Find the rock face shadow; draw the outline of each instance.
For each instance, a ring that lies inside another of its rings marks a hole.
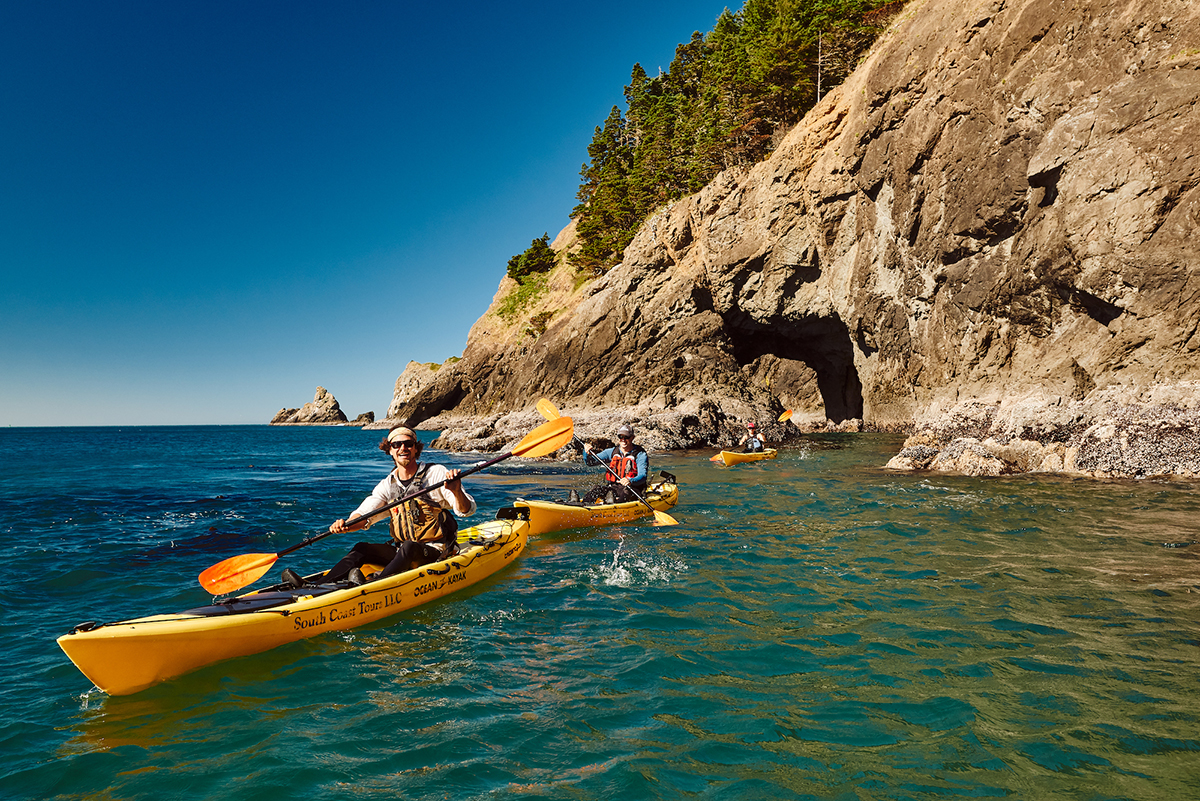
[[[760,323],[744,319],[726,323],[726,330],[733,347],[733,354],[738,364],[757,378],[770,377],[769,365],[781,362],[801,363],[815,373],[817,386],[827,419],[837,423],[850,419],[861,419],[864,411],[863,387],[854,363],[854,346],[847,326],[840,319],[813,317],[795,321],[779,320]]]

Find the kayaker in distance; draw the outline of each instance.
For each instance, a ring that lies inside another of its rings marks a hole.
[[[384,564],[383,570],[371,577],[373,581],[445,558],[455,552],[458,527],[455,515],[468,516],[476,512],[476,502],[462,487],[458,472],[436,464],[422,464],[418,461],[424,447],[413,430],[397,425],[379,444],[379,448],[393,458],[395,467],[349,517],[366,517],[376,510],[419,489],[445,481],[445,485],[387,511],[392,539],[386,543],[360,542],[319,580],[322,584],[348,579],[355,585],[367,580],[360,571],[363,564]],[[339,519],[330,525],[329,531],[336,534],[368,528],[375,520],[369,518],[348,526],[345,519]],[[303,579],[291,569],[284,571],[284,581],[294,586],[303,586]]]
[[[633,443],[635,433],[632,425],[624,424],[617,429],[618,446],[606,449],[596,454],[592,454],[593,446],[589,443],[584,445],[584,460],[586,465],[590,458],[609,465],[612,472],[606,471],[604,483],[588,491],[581,502],[585,505],[594,505],[600,503],[620,503],[636,500],[635,493],[645,493],[649,472],[648,454],[641,446]]]
[[[766,442],[758,433],[754,421],[747,424],[747,434],[740,439],[739,445],[744,446],[744,451],[748,453],[753,453],[762,452],[765,448]]]

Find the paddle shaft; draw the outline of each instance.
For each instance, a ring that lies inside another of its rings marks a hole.
[[[619,480],[620,476],[606,463],[602,462],[600,459],[589,452],[585,448],[584,452],[585,456],[585,464],[588,457],[594,458],[604,466],[607,472]],[[658,510],[654,509],[643,497],[636,492],[631,485],[626,487],[631,493],[653,513],[657,514]],[[574,440],[579,442],[582,448],[583,444],[577,437],[573,437]]]
[[[450,479],[446,479],[430,486],[418,490],[374,510],[368,514],[351,519],[346,523],[347,527],[354,525],[382,512],[390,509],[441,487],[445,485]],[[508,458],[514,455],[511,451],[489,460],[460,471],[456,479],[460,479],[475,472],[482,470]],[[277,553],[277,557],[282,557],[336,532],[326,531],[307,538]]]

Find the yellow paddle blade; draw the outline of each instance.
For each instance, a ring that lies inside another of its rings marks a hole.
[[[574,436],[572,419],[568,417],[560,417],[549,421],[536,428],[527,435],[512,449],[511,454],[517,456],[535,457],[547,455],[556,451],[570,443]]]
[[[537,402],[536,407],[538,411],[545,419],[550,420],[558,419],[561,415],[555,405],[546,398],[542,398]]]
[[[678,525],[678,521],[668,514],[667,513],[655,510],[654,515],[654,526],[663,526]]]
[[[789,409],[785,411],[779,416],[778,421],[783,422],[788,420],[793,416],[793,411]]]
[[[261,578],[279,558],[278,554],[252,553],[229,558],[208,568],[199,575],[199,580],[204,589],[214,595],[226,594],[246,586]]]

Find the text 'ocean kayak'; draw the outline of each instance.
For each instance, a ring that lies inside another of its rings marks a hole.
[[[65,653],[89,680],[110,695],[130,694],[213,663],[259,652],[322,633],[355,628],[396,614],[437,599],[479,582],[516,560],[527,542],[529,527],[524,519],[503,519],[459,531],[460,552],[455,556],[357,587],[344,582],[293,589],[277,586],[174,614],[157,615],[107,624],[84,623],[56,640]]]

